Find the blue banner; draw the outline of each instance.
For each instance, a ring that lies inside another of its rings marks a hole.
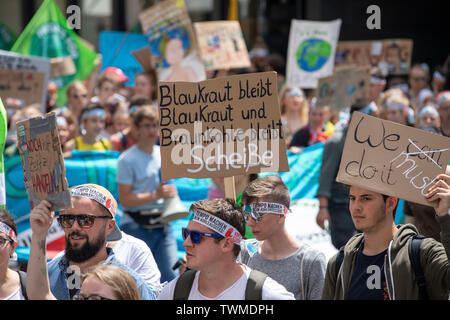
[[[130,80],[124,84],[127,86],[134,86],[134,75],[143,71],[141,66],[131,53],[131,52],[149,46],[145,36],[141,34],[133,33],[102,31],[100,34],[100,52],[102,55],[102,64],[101,71],[104,71],[108,67],[115,67],[120,68],[129,79]]]
[[[112,151],[107,152],[87,151],[74,151],[71,158],[65,160],[66,176],[69,187],[89,182],[101,185],[108,189],[119,203],[118,190],[116,178],[117,161],[120,153]],[[19,247],[17,251],[20,261],[28,261],[28,249],[31,233],[29,222],[30,206],[23,179],[23,171],[20,156],[5,157],[5,172],[6,200],[7,208],[14,217],[17,224],[19,236]],[[318,188],[318,180],[323,149],[324,144],[320,143],[307,148],[300,154],[287,154],[290,167],[290,172],[279,173],[282,179],[290,189],[292,200],[304,198],[313,198]],[[200,179],[180,178],[174,180],[181,200],[188,210],[193,202],[207,198],[209,184],[211,183],[211,179]],[[184,254],[183,241],[181,237],[181,228],[187,224],[188,218],[171,223],[177,240],[180,258]],[[55,223],[52,230],[54,237],[50,239],[58,244],[53,246],[54,251],[62,244],[61,238],[61,231]],[[117,222],[120,226],[120,218]]]

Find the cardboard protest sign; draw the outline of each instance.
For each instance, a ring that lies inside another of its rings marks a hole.
[[[292,20],[290,29],[286,71],[286,80],[289,85],[304,88],[316,88],[318,83],[319,78],[328,76],[333,73],[336,46],[339,36],[341,21],[342,20],[338,19],[330,22],[323,22],[300,20]]]
[[[347,64],[354,64],[360,66],[364,65],[377,66],[387,75],[403,75],[408,74],[411,62],[413,46],[413,40],[409,39],[383,39],[385,40],[367,41],[339,41],[336,50],[336,57],[335,61],[336,65]]]
[[[43,58],[27,56],[0,50],[0,96],[4,99],[9,97],[24,100],[25,105],[36,103],[41,104],[41,110],[45,112],[47,88],[47,85],[50,74],[50,60]]]
[[[246,68],[251,66],[246,45],[243,36],[239,21],[214,21],[210,22],[200,22],[194,23],[194,27],[196,34],[201,56],[206,70],[214,70],[238,68]]]
[[[161,172],[163,181],[181,177],[199,178],[218,177],[227,177],[266,171],[271,172],[289,171],[284,140],[284,132],[280,118],[280,110],[278,102],[276,72],[265,72],[217,78],[196,83],[180,82],[159,82],[158,92],[160,119]]]
[[[155,61],[153,66],[158,70],[158,77],[159,81],[187,81],[191,82],[205,80],[206,76],[205,69],[199,55],[199,51],[197,45],[190,18],[183,0],[165,0],[151,7],[139,15],[139,18],[142,26],[143,32],[147,37],[149,43],[153,61]]]
[[[336,181],[370,190],[387,195],[394,196],[409,201],[430,206],[424,195],[429,187],[433,184],[437,175],[445,172],[450,156],[450,138],[434,134],[418,129],[401,125],[396,123],[363,114],[359,112],[354,112],[349,125],[338,174]]]
[[[65,168],[56,123],[55,113],[47,113],[46,117],[38,117],[17,122],[17,126],[18,148],[20,153],[24,174],[24,182],[30,202],[32,208],[40,203],[41,200],[47,200],[53,204],[52,210],[58,211],[59,210],[72,207],[71,196],[65,175]]]
[[[76,73],[76,68],[72,58],[69,56],[65,56],[67,57],[62,57],[54,58],[50,59],[51,65],[51,78],[59,77],[62,76],[67,75],[71,75]]]
[[[358,72],[356,67],[352,66],[347,67],[342,67],[336,68],[334,74],[331,76],[319,79],[318,86],[316,106],[318,107],[325,106],[329,106],[331,110],[340,110],[350,106],[358,96],[356,95],[363,91],[361,90],[356,91],[360,81]]]
[[[358,66],[360,67],[356,67],[355,74],[355,79],[356,83],[355,88],[355,97],[358,98],[367,97],[367,99],[369,95],[370,83],[370,66]]]

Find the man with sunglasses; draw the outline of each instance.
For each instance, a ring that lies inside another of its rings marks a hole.
[[[246,240],[241,244],[242,254],[242,262],[246,264],[251,268],[263,272],[284,286],[288,291],[293,293],[297,300],[317,300],[321,298],[326,268],[326,260],[324,254],[306,244],[300,243],[290,236],[285,226],[286,215],[289,211],[290,201],[289,189],[278,176],[268,176],[251,181],[243,192],[242,197],[247,223],[256,239]]]
[[[254,273],[249,267],[237,262],[236,258],[240,252],[240,243],[245,232],[245,221],[243,213],[234,201],[229,199],[211,199],[198,201],[192,204],[190,209],[192,217],[187,226],[183,231],[184,246],[186,250],[186,265],[190,270],[168,283],[162,290],[158,298],[159,300],[243,300],[249,296],[248,281]],[[270,300],[293,300],[294,296],[282,286],[271,278],[267,277],[259,283],[262,288],[255,299]],[[264,278],[265,274],[259,273]]]
[[[47,279],[46,247],[45,243],[48,230],[52,223],[54,216],[51,203],[44,200],[30,212],[30,223],[32,230],[32,238],[30,250],[30,256],[27,270],[28,274],[27,287],[30,299],[50,299],[54,298],[62,300],[72,299],[79,291],[81,287],[80,276],[85,273],[92,267],[99,264],[106,264],[117,265],[129,273],[136,281],[142,299],[155,300],[155,294],[153,289],[149,287],[139,275],[116,259],[113,250],[106,246],[107,236],[109,241],[119,240],[122,236],[115,222],[115,216],[117,208],[117,203],[109,191],[102,187],[94,184],[86,184],[71,188],[73,208],[61,211],[58,217],[59,224],[64,228],[66,244],[64,255],[55,258],[48,263],[48,277]]]

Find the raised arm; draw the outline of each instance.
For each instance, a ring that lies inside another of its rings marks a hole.
[[[52,205],[48,201],[44,200],[30,212],[30,223],[32,231],[32,239],[30,249],[30,254],[27,269],[27,291],[28,297],[32,300],[56,300],[50,289],[47,265],[46,256],[46,238],[48,230],[52,223],[54,217],[54,213],[51,209]]]

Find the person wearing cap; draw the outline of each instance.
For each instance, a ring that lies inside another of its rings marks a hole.
[[[322,299],[347,300],[412,300],[423,299],[426,294],[429,299],[439,299],[448,300],[450,289],[450,265],[449,261],[450,243],[450,176],[445,174],[439,174],[434,184],[426,190],[425,197],[435,209],[436,218],[441,227],[441,243],[431,238],[426,238],[421,242],[419,250],[420,259],[418,259],[425,278],[425,285],[426,293],[420,291],[410,257],[409,251],[411,239],[418,234],[416,227],[410,224],[396,226],[394,221],[398,198],[352,185],[349,186],[350,210],[352,219],[357,229],[362,232],[352,237],[341,251],[330,259],[328,263]],[[338,266],[337,261],[339,255],[343,258]]]
[[[25,274],[21,271],[17,272],[9,268],[8,265],[9,260],[13,254],[17,246],[17,228],[13,219],[5,209],[0,209],[0,300],[27,300],[24,279]]]
[[[129,79],[123,72],[120,68],[114,67],[108,67],[104,70],[104,74],[109,74],[114,76],[121,85],[122,85],[130,80]]]
[[[261,271],[282,285],[290,292],[294,294],[296,300],[317,300],[321,298],[326,268],[326,260],[324,254],[304,243],[300,243],[290,236],[285,226],[286,216],[290,211],[290,199],[289,190],[278,176],[268,176],[251,181],[244,190],[241,200],[244,205],[244,211],[246,218],[247,224],[255,238],[241,242],[241,261],[252,269]]]
[[[81,286],[80,276],[86,273],[94,266],[100,264],[119,266],[130,274],[135,279],[142,300],[154,300],[156,297],[154,289],[149,287],[139,275],[119,261],[115,256],[113,249],[106,247],[106,241],[116,241],[121,239],[122,235],[116,224],[115,217],[117,210],[117,202],[108,190],[98,185],[92,184],[85,184],[71,188],[73,208],[62,210],[57,218],[60,225],[64,230],[66,244],[64,254],[56,257],[47,264],[46,259],[46,247],[45,243],[48,231],[54,219],[51,202],[44,200],[37,206],[33,208],[30,214],[30,223],[32,231],[32,236],[28,266],[27,292],[31,299],[50,299],[69,300],[79,293]],[[46,273],[48,267],[48,276]]]
[[[138,139],[137,143],[121,154],[118,160],[116,181],[118,185],[119,200],[124,211],[121,227],[123,231],[146,242],[152,252],[161,273],[161,282],[169,281],[176,277],[176,272],[171,268],[177,261],[177,244],[172,232],[172,226],[167,223],[161,223],[160,218],[164,209],[164,199],[173,197],[178,193],[175,185],[162,183],[159,173],[161,165],[160,147],[155,144],[158,134],[159,123],[157,111],[151,106],[141,106],[133,117]]]
[[[440,128],[442,135],[449,137],[450,137],[450,91],[442,91],[437,97],[438,111],[440,116],[441,128]]]
[[[186,227],[182,229],[183,242],[186,252],[186,265],[190,270],[168,283],[162,290],[158,298],[160,300],[245,300],[247,282],[253,270],[247,266],[236,261],[241,249],[240,244],[245,233],[245,218],[241,208],[232,199],[210,199],[194,202],[190,208],[192,218]],[[263,282],[261,296],[262,300],[293,300],[294,296],[281,285],[268,276]],[[178,280],[194,275],[188,286],[184,288],[182,297],[178,295],[178,288],[183,282]]]

